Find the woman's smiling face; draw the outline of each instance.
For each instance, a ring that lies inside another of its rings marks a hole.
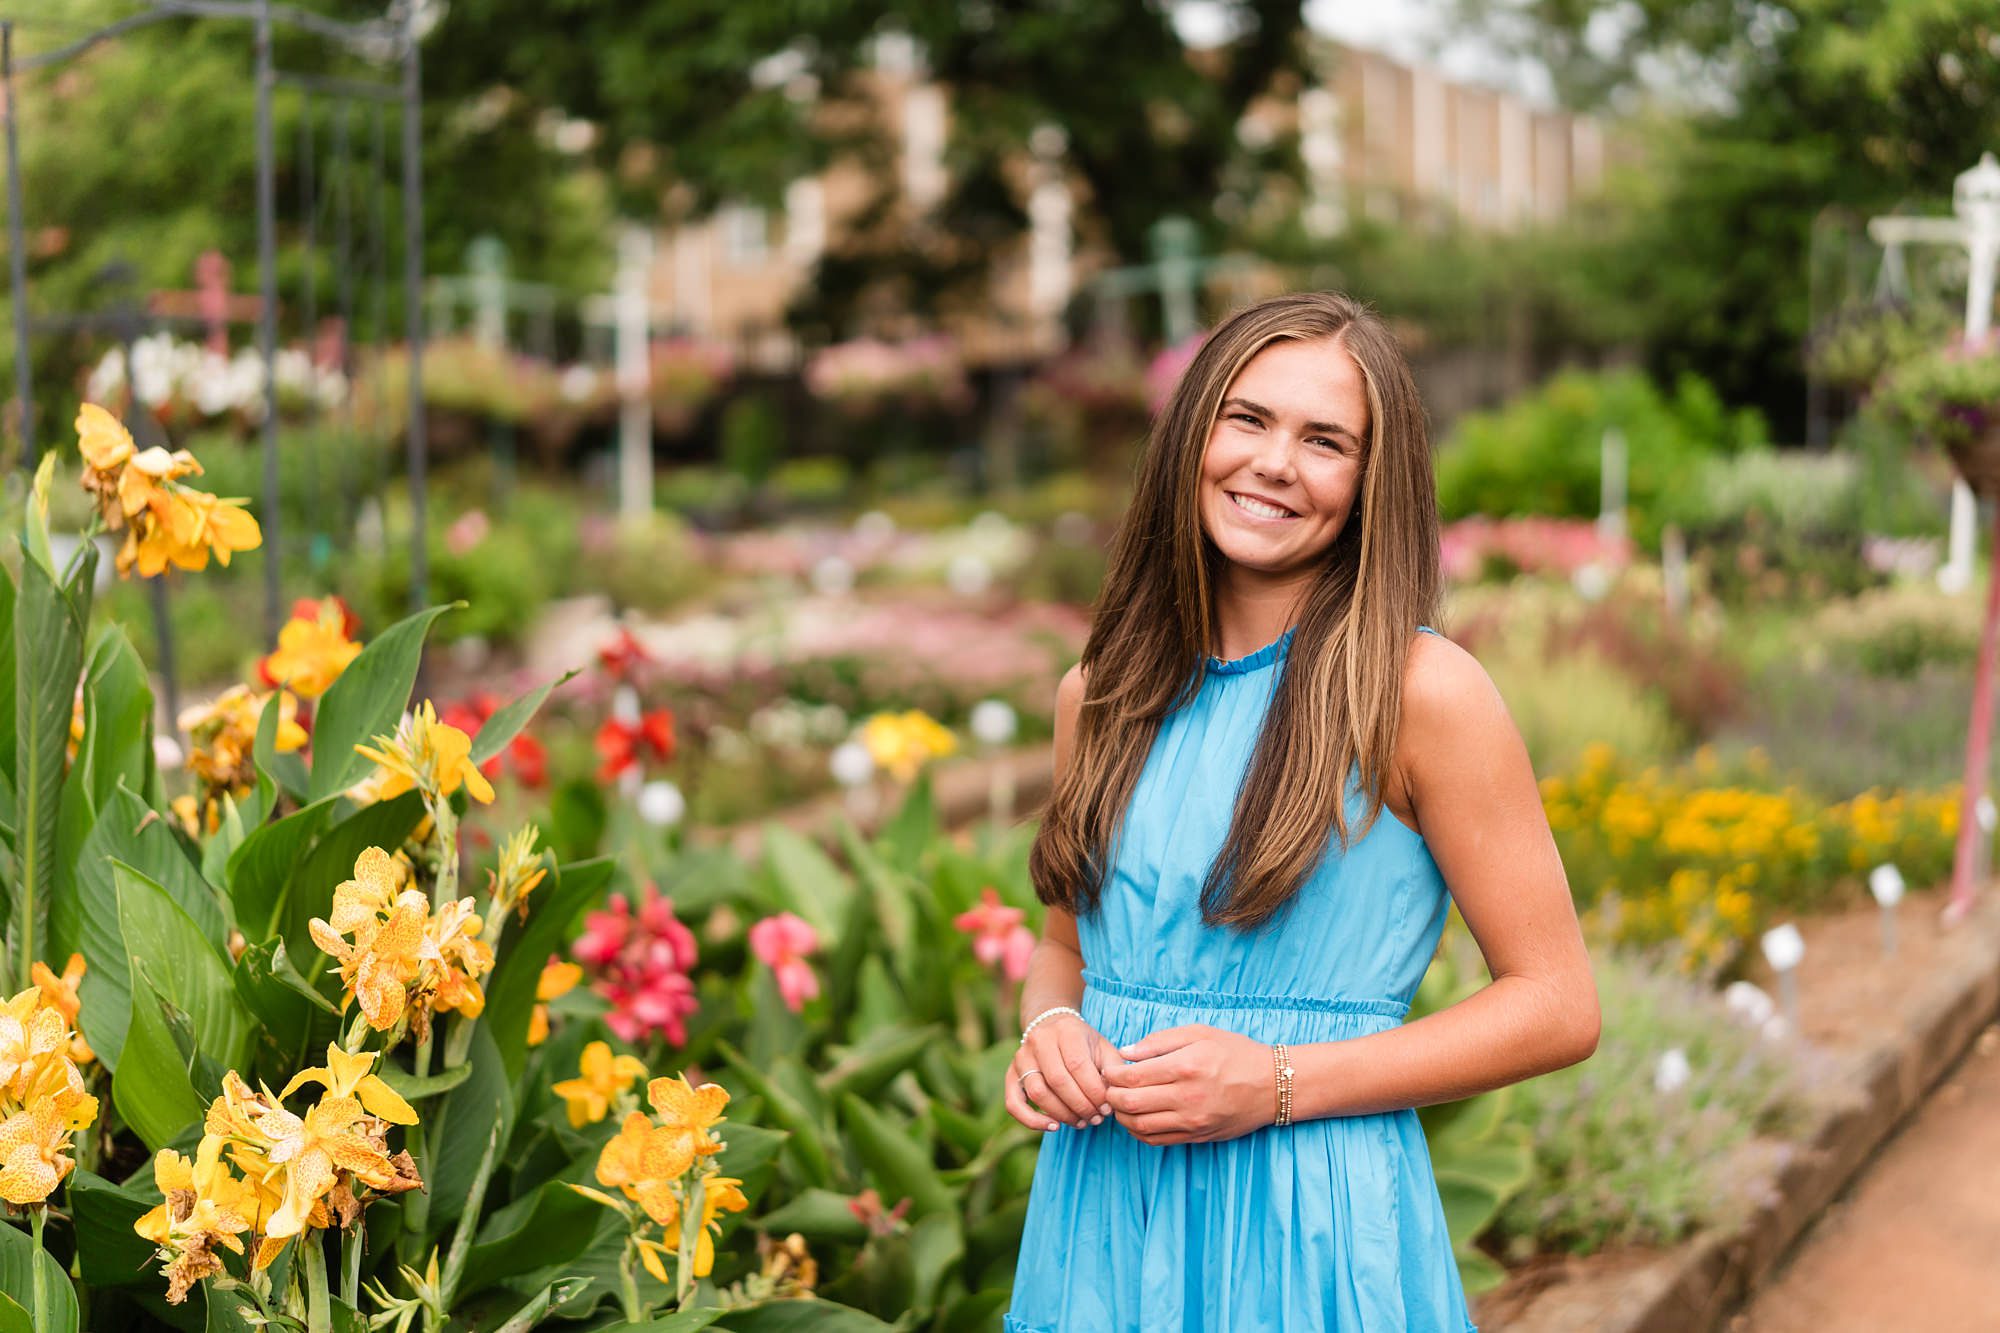
[[[1340,535],[1356,503],[1371,421],[1364,377],[1354,358],[1332,339],[1276,341],[1247,362],[1228,390],[1213,422],[1201,467],[1199,509],[1204,530],[1230,562],[1261,573],[1285,574],[1316,563]]]

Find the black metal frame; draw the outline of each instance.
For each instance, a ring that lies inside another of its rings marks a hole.
[[[282,622],[276,349],[277,337],[276,198],[272,95],[280,83],[340,99],[339,139],[345,147],[347,104],[358,99],[377,103],[373,151],[378,179],[383,161],[382,106],[398,105],[402,112],[404,275],[409,369],[406,435],[413,525],[411,597],[414,610],[427,601],[426,496],[427,447],[422,392],[423,310],[421,92],[416,0],[392,0],[382,19],[344,22],[267,0],[147,0],[148,10],[90,31],[61,47],[18,61],[12,52],[15,20],[0,13],[0,95],[4,95],[6,176],[11,293],[15,318],[17,394],[20,402],[24,465],[32,469],[37,460],[30,340],[37,324],[28,314],[24,210],[18,150],[15,73],[58,65],[108,40],[153,23],[188,18],[247,20],[255,27],[257,183],[261,303],[258,341],[265,368],[266,409],[261,423],[266,630],[272,636]],[[373,64],[400,66],[400,79],[394,84],[328,78],[276,69],[272,49],[273,30],[280,25],[313,34]],[[386,276],[386,201],[378,187],[373,209],[377,241],[368,257],[375,276]],[[342,273],[342,307],[352,329],[352,282]],[[350,237],[343,172],[341,220],[343,255]],[[382,284],[377,283],[375,329],[382,331]],[[307,206],[308,248],[314,244],[311,206]],[[310,116],[301,125],[309,155]],[[352,383],[352,354],[344,370]],[[131,315],[121,327],[130,333]]]

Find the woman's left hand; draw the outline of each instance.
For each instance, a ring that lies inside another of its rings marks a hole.
[[[1158,1146],[1233,1139],[1274,1122],[1276,1115],[1276,1077],[1271,1046],[1241,1035],[1198,1024],[1158,1031],[1119,1051],[1130,1063],[1109,1065],[1104,1071],[1108,1100],[1119,1123],[1142,1142]]]

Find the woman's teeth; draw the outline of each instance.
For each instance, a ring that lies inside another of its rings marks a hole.
[[[1289,518],[1297,516],[1287,510],[1235,493],[1228,493],[1237,506],[1254,515],[1266,518]]]

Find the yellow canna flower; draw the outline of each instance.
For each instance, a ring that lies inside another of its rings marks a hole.
[[[662,1119],[662,1127],[673,1136],[678,1150],[684,1149],[690,1158],[718,1153],[723,1145],[709,1131],[725,1118],[720,1113],[730,1100],[728,1091],[718,1084],[706,1083],[698,1088],[691,1086],[683,1073],[673,1078],[654,1078],[648,1085],[649,1100]]]
[[[489,782],[470,759],[471,739],[464,731],[438,720],[432,703],[426,699],[393,736],[376,736],[371,746],[356,745],[356,751],[380,765],[383,777],[375,797],[385,801],[415,788],[428,797],[444,797],[455,793],[462,783],[472,799],[489,804],[495,795]]]
[[[291,1079],[280,1094],[280,1100],[288,1097],[299,1088],[311,1083],[320,1083],[332,1098],[356,1098],[364,1109],[383,1120],[402,1125],[417,1124],[418,1118],[413,1108],[380,1077],[369,1071],[376,1057],[374,1052],[347,1053],[336,1043],[329,1043],[326,1066],[302,1070]]]
[[[386,1031],[407,1013],[410,988],[419,981],[429,922],[429,902],[420,891],[406,888],[397,897],[384,916],[368,915],[343,932],[319,917],[309,920],[309,934],[321,950],[337,961],[344,986],[358,1004],[372,1029]],[[352,933],[352,943],[343,937]]]
[[[678,1151],[671,1135],[652,1124],[641,1111],[629,1112],[618,1133],[601,1150],[595,1174],[600,1183],[617,1188],[638,1204],[654,1222],[669,1230],[677,1224],[680,1214],[679,1190],[681,1177],[693,1163],[693,1156]]]
[[[708,1276],[712,1269],[714,1258],[714,1236],[719,1235],[721,1227],[720,1214],[724,1212],[738,1212],[748,1208],[748,1201],[741,1189],[742,1181],[736,1178],[713,1174],[702,1182],[702,1221],[697,1235],[693,1272],[696,1278]]]
[[[911,781],[928,760],[952,754],[958,745],[952,733],[920,710],[911,710],[901,713],[877,713],[862,726],[860,739],[878,766],[887,770],[899,781]]]
[[[495,960],[490,946],[481,938],[483,923],[470,896],[442,905],[427,925],[419,955],[434,967],[426,983],[431,1008],[439,1012],[455,1010],[469,1019],[477,1019],[483,1011],[485,999],[477,978],[491,971]]]
[[[0,1091],[17,1101],[26,1100],[30,1086],[52,1058],[60,1059],[67,1050],[71,1036],[62,1015],[56,1010],[40,1007],[40,989],[29,989],[0,1006]]]
[[[280,630],[276,650],[265,658],[259,668],[268,683],[287,686],[306,699],[316,698],[325,692],[362,650],[362,645],[347,636],[345,609],[338,600],[329,596],[317,604],[317,614],[312,617],[293,616]]]
[[[382,1188],[393,1183],[399,1173],[383,1147],[369,1136],[362,1106],[355,1098],[328,1096],[300,1117],[279,1106],[266,1111],[256,1122],[259,1134],[271,1144],[265,1155],[270,1164],[284,1168],[282,1201],[262,1230],[273,1239],[291,1237],[306,1229],[317,1205],[333,1190],[338,1172],[347,1171],[362,1183]]]
[[[634,1056],[621,1054],[614,1056],[609,1043],[594,1041],[586,1045],[580,1056],[580,1077],[552,1084],[551,1090],[564,1100],[570,1124],[575,1127],[604,1120],[613,1102],[629,1089],[635,1080],[646,1076],[646,1066]]]
[[[86,970],[84,955],[77,951],[71,955],[61,976],[57,976],[45,963],[36,960],[31,969],[31,978],[41,993],[41,1005],[60,1014],[66,1025],[74,1029],[77,1025],[80,1012],[79,986]],[[72,1060],[79,1064],[91,1061],[95,1055],[81,1034],[77,1033],[71,1039],[69,1053]]]
[[[235,685],[208,703],[183,708],[178,721],[190,738],[187,766],[206,789],[205,794],[247,792],[254,781],[254,745],[262,714],[272,695],[254,693],[248,686]],[[296,720],[298,700],[287,691],[278,695],[279,716],[273,746],[278,753],[289,753],[303,748],[309,737]]]
[[[389,912],[407,880],[403,865],[383,848],[370,846],[356,860],[353,878],[336,886],[329,924],[336,933],[350,933],[363,922]]]
[[[243,1254],[242,1234],[252,1230],[258,1215],[258,1193],[251,1185],[234,1177],[221,1161],[222,1137],[205,1134],[192,1162],[170,1149],[163,1149],[155,1159],[154,1175],[165,1201],[136,1222],[133,1230],[159,1248],[169,1282],[168,1302],[180,1304],[194,1283],[225,1272],[217,1247]]]
[[[548,1011],[549,1002],[567,993],[580,983],[582,976],[582,966],[551,957],[542,970],[537,982],[536,1003],[533,1007],[527,1039],[528,1046],[537,1046],[547,1039],[550,1029]]]

